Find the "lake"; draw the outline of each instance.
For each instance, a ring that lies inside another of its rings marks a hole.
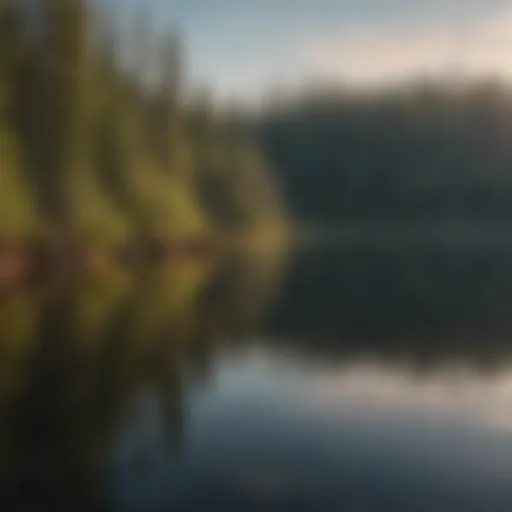
[[[467,241],[362,242],[331,240],[287,251],[235,254],[216,262],[184,261],[133,272],[117,270],[101,275],[38,283],[4,292],[0,298],[0,509],[8,511],[98,510],[103,511],[344,511],[509,512],[512,508],[512,248],[511,244]]]

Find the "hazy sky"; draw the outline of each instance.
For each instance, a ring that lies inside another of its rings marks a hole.
[[[419,72],[434,72],[454,68],[462,71],[506,74],[512,77],[512,0],[115,0],[127,10],[141,1],[153,10],[158,28],[163,28],[175,21],[182,26],[189,53],[189,63],[193,76],[215,84],[216,89],[224,94],[254,95],[270,86],[294,84],[310,76],[359,82],[379,82]]]

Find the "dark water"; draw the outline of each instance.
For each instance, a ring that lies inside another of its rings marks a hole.
[[[286,254],[269,253],[237,256],[218,262],[183,262],[131,275],[120,272],[93,278],[41,284],[3,294],[0,300],[0,510],[215,511],[455,511],[510,512],[512,503],[512,247],[496,244],[330,244]]]

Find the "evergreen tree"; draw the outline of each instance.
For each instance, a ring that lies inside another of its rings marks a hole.
[[[13,0],[1,0],[0,5],[0,237],[9,241],[28,234],[32,228],[34,219],[30,201],[30,196],[20,157],[20,150],[14,122],[14,108],[16,84],[21,48],[21,21],[20,14]]]

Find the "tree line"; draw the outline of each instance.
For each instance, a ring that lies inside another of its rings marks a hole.
[[[481,78],[457,82],[446,80],[419,80],[406,86],[371,91],[351,90],[340,87],[311,91],[287,101],[275,101],[258,122],[260,137],[267,154],[278,170],[292,213],[302,220],[335,223],[350,221],[396,220],[437,221],[511,220],[512,214],[512,88],[499,80]]]

